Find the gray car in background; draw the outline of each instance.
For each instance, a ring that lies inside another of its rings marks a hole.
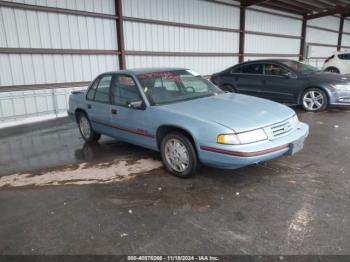
[[[317,112],[325,110],[328,106],[350,106],[350,77],[342,75],[323,72],[316,68],[293,60],[283,59],[272,59],[270,60],[263,60],[251,61],[239,64],[211,76],[210,80],[224,91],[241,93],[268,99],[283,103],[296,104],[300,105],[307,111]]]

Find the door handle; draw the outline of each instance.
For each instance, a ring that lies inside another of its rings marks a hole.
[[[112,114],[116,115],[117,114],[117,110],[116,109],[112,109],[111,112]]]
[[[89,104],[87,105],[88,109],[91,109],[93,107]]]

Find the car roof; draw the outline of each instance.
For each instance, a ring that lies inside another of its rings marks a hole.
[[[264,62],[268,63],[275,62],[279,63],[292,61],[296,61],[297,60],[287,59],[257,59],[259,60],[254,60],[246,61],[240,64],[252,63],[259,62],[259,63]]]
[[[152,73],[163,72],[175,71],[184,70],[188,70],[188,68],[184,68],[168,67],[160,67],[158,68],[140,68],[121,70],[117,71],[107,72],[108,73],[123,73],[132,75],[136,75]]]

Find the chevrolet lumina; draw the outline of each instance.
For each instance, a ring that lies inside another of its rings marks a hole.
[[[309,130],[308,125],[299,121],[294,111],[286,106],[271,101],[244,95],[223,92],[213,84],[191,70],[179,68],[162,68],[158,69],[144,69],[126,70],[101,74],[94,80],[86,91],[73,92],[69,100],[69,114],[78,124],[81,135],[88,142],[98,141],[102,134],[143,147],[160,151],[165,168],[171,173],[180,177],[188,177],[196,172],[201,163],[210,166],[228,169],[234,169],[279,157],[285,155],[292,155],[301,150]]]

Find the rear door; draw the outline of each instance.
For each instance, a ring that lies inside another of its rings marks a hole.
[[[87,104],[87,113],[93,127],[93,129],[100,133],[111,135],[113,134],[113,130],[110,126],[111,120],[110,111],[111,113],[110,96],[110,87],[112,78],[112,74],[104,74],[98,78],[90,89],[87,94],[86,100]]]
[[[281,102],[286,102],[286,103],[295,101],[294,95],[299,89],[299,83],[298,79],[294,73],[286,68],[278,64],[272,63],[264,63],[264,79],[265,77],[264,85],[261,91],[261,96],[265,98]]]
[[[239,93],[255,96],[261,96],[261,90],[264,84],[263,65],[262,63],[250,63],[234,68],[231,72],[230,77],[232,81],[231,82]]]

